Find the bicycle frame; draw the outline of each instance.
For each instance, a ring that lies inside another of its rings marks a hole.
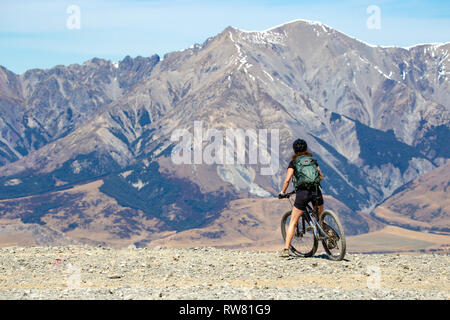
[[[314,241],[311,251],[298,251],[296,243],[295,246],[290,245],[296,255],[307,257],[313,256],[318,248],[318,241],[321,241],[325,251],[331,260],[339,261],[342,260],[345,255],[346,245],[342,225],[335,213],[330,210],[326,210],[322,213],[326,216],[319,216],[319,206],[313,206],[313,202],[317,204],[316,199],[311,200],[306,206],[305,210],[302,213],[301,218],[296,225],[294,232],[294,238],[301,242],[300,246],[305,247],[305,243],[302,243],[303,240],[310,241],[313,237]],[[287,235],[286,228],[288,224],[288,219],[292,218],[292,211],[284,213],[281,223],[281,229],[284,241],[287,239]],[[287,198],[293,211],[294,203],[290,197],[297,192],[293,191],[278,198]],[[333,248],[338,250],[338,254],[334,254]],[[330,221],[326,220],[328,216],[332,217]]]
[[[329,238],[328,234],[324,231],[318,222],[318,214],[316,210],[312,208],[308,204],[302,215],[303,217],[304,215],[307,221],[313,229],[313,233],[315,238],[319,240],[324,240]],[[294,190],[286,195],[290,203],[292,208],[293,208],[293,203],[290,198],[291,195],[295,194]],[[297,224],[297,230],[299,227],[297,222]]]

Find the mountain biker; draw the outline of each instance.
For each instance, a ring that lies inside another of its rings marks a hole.
[[[293,208],[289,225],[286,235],[285,246],[281,254],[282,257],[289,257],[289,250],[296,226],[306,207],[309,202],[313,202],[320,218],[323,211],[323,197],[320,188],[315,188],[299,186],[296,190],[296,197]],[[293,144],[294,155],[293,155],[288,167],[286,177],[281,191],[279,195],[280,199],[285,197],[286,191],[293,176],[296,172],[296,168],[294,162],[297,157],[302,156],[307,156],[311,157],[314,155],[308,150],[306,141],[300,139],[296,139]],[[321,182],[323,179],[323,175],[318,165],[317,167]]]

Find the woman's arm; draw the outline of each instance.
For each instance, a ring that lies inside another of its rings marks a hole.
[[[319,172],[320,177],[320,181],[324,180],[323,179],[323,176],[319,166],[317,166],[317,168]]]
[[[286,175],[286,176],[281,192],[282,195],[284,195],[289,185],[291,179],[294,173],[294,169],[292,168],[288,168]]]

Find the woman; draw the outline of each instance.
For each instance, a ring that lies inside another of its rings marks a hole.
[[[313,196],[316,190],[299,187],[296,191],[296,197],[293,208],[289,225],[286,236],[285,246],[281,254],[282,257],[289,257],[290,253],[289,252],[290,244],[294,234],[295,228],[308,203],[313,200]],[[294,154],[289,164],[286,176],[279,198],[283,198],[296,169],[295,168],[294,161],[297,157],[302,155],[313,156],[311,152],[308,150],[306,141],[298,138],[293,144]],[[318,210],[319,218],[323,210],[323,198],[319,187],[317,189],[317,205],[316,210]],[[323,181],[323,176],[319,167],[317,167],[320,175],[320,181]]]

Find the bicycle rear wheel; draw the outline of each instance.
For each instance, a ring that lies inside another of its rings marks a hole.
[[[337,215],[333,211],[329,210],[324,210],[320,218],[320,224],[322,227],[322,229],[330,236],[322,241],[323,246],[328,256],[332,260],[339,261],[343,259],[345,255],[346,251],[346,243],[345,239],[344,230],[340,221]]]
[[[312,228],[307,228],[310,226],[308,222],[303,215],[302,215],[297,224],[291,244],[290,248],[293,253],[298,256],[305,257],[310,257],[314,255],[317,250],[318,246],[318,241],[314,236]],[[286,236],[290,221],[291,214],[290,210],[283,215],[281,222],[281,229],[283,240],[286,240]]]

